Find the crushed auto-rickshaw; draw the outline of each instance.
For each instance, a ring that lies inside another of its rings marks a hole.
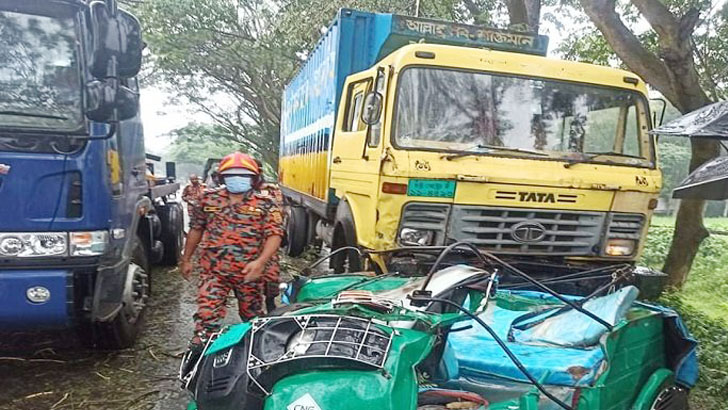
[[[537,280],[512,264],[466,243],[457,243],[447,247],[399,248],[388,253],[430,255],[427,271],[392,271],[377,275],[370,273],[298,276],[284,287],[284,306],[266,316],[226,328],[208,342],[201,355],[184,359],[179,373],[184,387],[191,393],[190,409],[209,410],[238,409],[295,410],[371,409],[421,410],[440,409],[613,409],[686,410],[688,392],[697,380],[696,340],[692,339],[678,315],[670,309],[637,300],[636,278],[645,274],[642,269],[623,264],[575,272],[549,280]],[[611,279],[599,281],[585,297],[562,294],[553,288],[568,288],[569,283],[606,276]]]

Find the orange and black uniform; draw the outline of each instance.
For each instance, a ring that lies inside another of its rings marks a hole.
[[[188,203],[190,207],[195,206],[196,202],[201,199],[206,189],[205,185],[201,183],[195,186],[195,185],[191,183],[183,189],[182,196],[182,200]],[[190,215],[192,211],[190,208]]]
[[[242,202],[231,204],[228,192],[224,187],[218,190],[205,192],[191,213],[190,228],[204,231],[199,247],[200,282],[197,299],[198,310],[194,316],[196,337],[205,338],[219,329],[226,312],[225,304],[228,293],[232,290],[238,299],[240,317],[245,321],[261,313],[265,289],[266,279],[272,273],[271,264],[277,265],[277,259],[269,261],[263,277],[255,281],[247,282],[241,272],[247,263],[257,259],[265,242],[270,236],[283,236],[282,213],[277,196],[271,189],[253,190],[245,194]],[[273,269],[277,275],[278,268]]]

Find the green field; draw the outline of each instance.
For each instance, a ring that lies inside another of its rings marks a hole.
[[[701,377],[698,385],[691,395],[691,409],[708,410],[728,410],[728,218],[706,218],[705,225],[713,233],[702,244],[686,284],[680,291],[668,292],[661,297],[659,302],[675,308],[681,312],[691,331],[700,343],[700,351]],[[662,217],[654,217],[651,226],[642,260],[643,264],[659,269],[661,268],[670,245],[674,224],[674,218]]]
[[[728,218],[706,218],[705,223],[706,227],[714,233],[704,241],[697,256],[687,282],[680,292],[681,299],[688,305],[713,319],[723,321],[728,325]],[[670,245],[675,218],[655,217],[652,221],[644,254],[642,260],[643,264],[659,269],[661,268]]]

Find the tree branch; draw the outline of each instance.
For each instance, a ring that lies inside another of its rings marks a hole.
[[[579,0],[586,13],[604,36],[619,57],[630,69],[644,79],[649,79],[650,83],[667,98],[672,101],[676,101],[678,96],[668,79],[668,72],[659,58],[643,47],[639,39],[629,30],[616,12],[614,0]]]
[[[678,20],[669,10],[664,4],[657,0],[632,0],[631,2],[636,6],[639,11],[645,18],[651,26],[660,37],[674,37],[677,33],[673,32],[678,26]]]

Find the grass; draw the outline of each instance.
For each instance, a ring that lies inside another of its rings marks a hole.
[[[680,291],[668,291],[658,301],[679,311],[686,322],[690,330],[700,343],[699,357],[701,374],[698,384],[691,395],[691,410],[728,410],[728,234],[728,218],[706,218],[705,223],[707,228],[714,233],[704,241],[695,260],[687,281]],[[662,217],[654,217],[651,226],[642,260],[643,264],[656,268],[661,268],[670,245],[674,224],[674,218]]]
[[[696,258],[686,283],[679,293],[680,297],[686,305],[704,314],[712,319],[723,321],[728,328],[728,235],[722,234],[713,234],[704,241]],[[655,217],[652,222],[645,250],[642,259],[643,264],[659,269],[661,268],[670,245],[675,218]],[[708,229],[715,232],[728,231],[728,218],[706,218],[705,224]]]

